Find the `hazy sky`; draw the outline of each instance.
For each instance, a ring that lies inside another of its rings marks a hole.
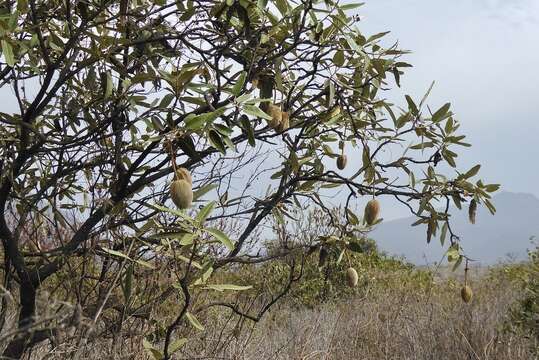
[[[429,102],[435,109],[450,100],[452,109],[462,124],[461,132],[467,134],[474,147],[464,150],[460,163],[464,168],[479,163],[483,164],[482,176],[486,181],[501,183],[504,190],[518,192],[531,192],[539,197],[539,149],[536,139],[539,133],[539,1],[535,0],[458,0],[454,1],[404,0],[371,0],[357,10],[361,17],[359,27],[366,35],[389,30],[388,40],[394,41],[398,40],[401,47],[414,52],[404,58],[415,67],[408,70],[402,81],[403,91],[419,99],[434,79],[436,83]]]

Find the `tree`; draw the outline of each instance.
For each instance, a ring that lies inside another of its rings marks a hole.
[[[54,295],[77,304],[80,312],[95,323],[109,310],[119,315],[112,322],[117,330],[128,315],[144,317],[135,311],[178,294],[172,284],[181,288],[180,300],[167,326],[163,346],[154,350],[169,359],[174,333],[186,318],[199,326],[191,311],[193,291],[237,290],[243,287],[209,285],[214,274],[236,263],[260,263],[297,251],[307,251],[307,246],[283,247],[270,255],[260,250],[265,224],[273,218],[282,224],[292,209],[318,207],[331,212],[320,191],[340,187],[349,194],[345,203],[347,222],[335,224],[342,241],[325,244],[329,239],[320,237],[313,246],[347,246],[356,232],[370,230],[353,211],[355,201],[389,195],[408,207],[426,227],[428,241],[440,231],[442,239],[449,233],[455,260],[463,256],[450,226],[449,205],[472,201],[472,211],[479,202],[494,211],[489,195],[498,185],[470,182],[480,166],[450,177],[443,176],[437,165],[456,167],[455,147],[467,145],[448,103],[435,111],[406,95],[407,109],[401,109],[384,100],[382,92],[399,83],[407,64],[399,59],[406,52],[380,44],[381,34],[365,37],[356,26],[359,18],[345,14],[359,5],[304,0],[300,2],[233,0],[220,1],[118,0],[5,0],[0,17],[2,60],[0,75],[3,92],[1,120],[0,236],[4,253],[4,288],[17,291],[18,332],[11,337],[3,355],[17,359],[33,346],[52,337],[65,323],[36,321],[36,298],[46,285],[73,276],[79,286]],[[169,184],[179,166],[192,172],[195,204],[192,211],[177,210],[169,199]],[[168,287],[157,297],[142,291],[134,297],[133,276],[139,283],[167,273],[173,274]],[[110,299],[120,287],[125,291],[122,305],[112,306]],[[348,177],[330,163],[340,157],[340,165],[354,172]],[[1,323],[5,328],[8,302],[3,300]],[[297,267],[291,265],[290,282],[297,278]]]

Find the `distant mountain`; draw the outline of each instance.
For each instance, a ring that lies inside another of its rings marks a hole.
[[[452,218],[451,223],[453,231],[461,238],[461,243],[467,255],[483,264],[490,264],[503,260],[522,260],[527,258],[527,249],[533,248],[530,238],[539,234],[539,199],[531,194],[503,192],[493,197],[493,201],[497,209],[496,215],[492,216],[485,207],[480,207],[477,212],[475,225],[470,224],[468,220],[467,207],[460,211],[455,208],[451,209]],[[440,261],[448,245],[448,238],[443,249],[440,243],[439,235],[431,240],[430,245],[426,244],[426,225],[411,227],[418,218],[410,217],[381,223],[370,235],[377,243],[380,249],[391,255],[403,256],[409,261],[419,265],[431,264]]]

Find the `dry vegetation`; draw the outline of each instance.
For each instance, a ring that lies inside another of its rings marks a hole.
[[[410,286],[388,289],[376,289],[361,297],[333,304],[326,304],[314,309],[291,309],[273,313],[248,335],[242,336],[214,358],[245,359],[466,359],[531,359],[530,348],[531,340],[509,331],[507,324],[509,307],[513,305],[519,294],[515,284],[505,280],[492,282],[485,278],[475,283],[475,297],[470,305],[463,304],[458,294],[459,287],[451,282],[433,286],[432,290],[422,291],[410,290]],[[212,339],[208,338],[206,344],[211,348]],[[196,357],[194,352],[190,356]]]
[[[249,320],[239,318],[231,312],[216,311],[213,319],[205,318],[206,331],[188,329],[181,335],[189,338],[187,345],[175,355],[177,359],[431,359],[532,359],[533,340],[522,335],[511,327],[509,314],[521,294],[520,283],[499,268],[492,271],[481,269],[471,269],[474,298],[470,304],[464,304],[459,296],[461,279],[448,270],[443,270],[435,280],[426,285],[414,282],[414,278],[399,271],[372,271],[361,273],[360,288],[352,298],[330,301],[314,306],[299,305],[292,294],[279,305],[274,306],[255,327]],[[150,359],[140,336],[131,336],[126,329],[118,337],[87,344],[82,343],[58,344],[52,351],[49,345],[32,354],[31,359],[60,359],[66,357],[84,359]],[[258,305],[252,303],[250,311]]]

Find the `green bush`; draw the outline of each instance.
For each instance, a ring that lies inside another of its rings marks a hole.
[[[539,347],[537,344],[539,341],[539,247],[534,248],[536,249],[529,251],[529,262],[526,264],[512,267],[507,270],[512,276],[512,278],[519,280],[522,284],[523,296],[512,310],[511,315],[513,329],[519,332],[524,336],[536,339],[533,343],[535,344],[533,351],[539,355]]]
[[[432,284],[433,276],[430,271],[417,269],[413,265],[402,260],[388,256],[378,251],[374,242],[369,239],[363,239],[360,244],[365,251],[359,252],[346,251],[340,259],[340,252],[330,248],[326,264],[319,268],[319,248],[313,249],[307,256],[299,252],[295,255],[270,263],[266,263],[255,268],[251,266],[243,266],[229,272],[225,276],[227,281],[234,283],[244,282],[253,285],[252,293],[276,294],[282,289],[290,275],[291,263],[295,263],[295,274],[298,279],[292,284],[286,296],[286,303],[291,306],[304,307],[313,307],[325,302],[356,296],[365,296],[369,292],[382,288],[406,286],[418,289],[426,289],[428,285]],[[348,267],[355,268],[359,276],[358,286],[352,288],[347,285],[345,274]]]

